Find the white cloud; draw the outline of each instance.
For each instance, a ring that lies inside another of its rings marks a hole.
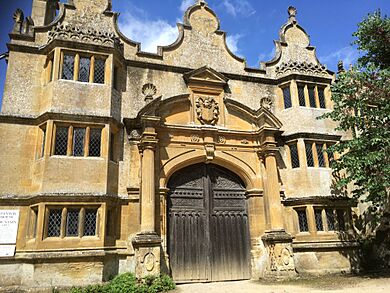
[[[233,16],[242,15],[240,16],[248,17],[252,15],[256,12],[250,3],[246,0],[223,0],[223,4],[227,12]]]
[[[176,25],[172,25],[165,20],[158,19],[156,20],[151,20],[145,11],[139,8],[131,7],[128,11],[122,14],[119,20],[119,25],[122,32],[124,34],[134,41],[141,42],[141,49],[146,52],[157,53],[157,46],[164,46],[172,44],[178,38],[178,30]]]
[[[262,62],[266,62],[271,60],[275,57],[276,51],[275,47],[273,47],[271,51],[268,53],[264,53],[260,54],[258,60],[259,58],[259,62],[258,63]]]
[[[195,2],[195,0],[182,0],[180,7],[180,9],[183,13],[184,12],[188,9],[188,7],[192,6]]]
[[[234,54],[237,54],[239,52],[238,43],[242,35],[238,34],[233,34],[235,35],[231,35],[227,36],[226,41],[229,48]]]
[[[327,64],[328,67],[335,68],[337,67],[337,62],[341,60],[344,62],[344,66],[347,67],[356,62],[359,56],[358,52],[354,47],[350,46],[346,47],[344,47],[326,56],[323,56],[319,58],[320,62]]]

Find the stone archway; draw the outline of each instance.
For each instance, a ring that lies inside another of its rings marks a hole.
[[[249,225],[244,183],[237,175],[222,167],[211,164],[195,164],[187,167],[173,174],[168,183],[169,192],[168,197],[168,250],[173,278],[178,282],[241,280],[250,278],[250,260]]]

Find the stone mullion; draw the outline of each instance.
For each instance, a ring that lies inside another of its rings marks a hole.
[[[298,139],[297,144],[298,154],[300,163],[300,167],[304,167],[305,165],[307,168],[307,165],[306,150],[305,141],[302,139]]]
[[[313,142],[312,145],[312,152],[314,164],[314,167],[319,167],[318,155],[317,152],[316,143]]]
[[[63,208],[62,211],[61,221],[60,238],[64,238],[66,235],[66,230],[67,214],[67,208]]]
[[[61,74],[61,72],[63,64],[63,52],[58,48],[57,47],[54,51],[53,66],[53,81],[55,81],[62,77]]]
[[[294,80],[292,80],[290,86],[290,93],[291,97],[292,107],[299,107],[298,91],[297,82]]]
[[[312,205],[308,205],[306,209],[306,213],[307,217],[309,232],[312,233],[316,233],[316,227],[315,218],[314,207]]]
[[[305,103],[306,107],[311,107],[310,104],[309,93],[307,83],[304,87],[304,89]]]
[[[74,81],[77,81],[79,78],[79,74],[80,60],[80,56],[78,53],[75,55],[74,66]]]
[[[79,238],[83,237],[85,229],[85,208],[83,208],[85,207],[81,208],[79,215],[79,224],[78,222],[79,228]]]
[[[86,132],[84,140],[85,140],[84,143],[84,157],[88,157],[89,155],[89,150],[90,134],[90,127],[87,127],[86,130]]]
[[[73,154],[73,126],[69,126],[68,131],[68,137],[67,152],[67,156],[72,156]]]
[[[94,83],[94,79],[95,65],[95,56],[92,55],[90,61],[90,72],[89,81],[90,83]]]
[[[325,164],[326,168],[330,168],[330,165],[329,156],[326,150],[327,150],[328,145],[325,142],[324,144],[323,152],[324,156]]]
[[[315,96],[316,108],[321,108],[319,98],[318,90],[318,86],[315,86]]]
[[[55,123],[54,125],[53,121],[48,121],[46,125],[46,136],[44,144],[44,157],[48,157],[53,154],[53,147],[55,143]]]

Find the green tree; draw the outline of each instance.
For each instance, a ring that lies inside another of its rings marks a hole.
[[[358,26],[358,30],[352,35],[357,38],[354,42],[361,54],[356,65],[348,71],[340,72],[336,81],[332,86],[332,99],[334,103],[334,110],[320,118],[329,118],[339,123],[337,129],[351,133],[351,138],[344,140],[330,148],[330,152],[338,152],[342,156],[337,160],[333,161],[332,166],[336,178],[338,178],[337,187],[343,189],[349,185],[353,185],[353,196],[360,201],[364,201],[371,204],[364,214],[374,228],[378,221],[389,207],[390,181],[390,19],[378,11],[367,16]]]

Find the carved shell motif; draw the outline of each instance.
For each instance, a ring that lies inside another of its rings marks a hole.
[[[142,92],[145,97],[145,100],[152,100],[154,96],[157,92],[157,90],[156,86],[150,83],[146,83],[142,88]]]
[[[14,12],[13,17],[14,21],[17,23],[22,23],[24,19],[24,14],[22,10],[20,9],[18,9]]]

